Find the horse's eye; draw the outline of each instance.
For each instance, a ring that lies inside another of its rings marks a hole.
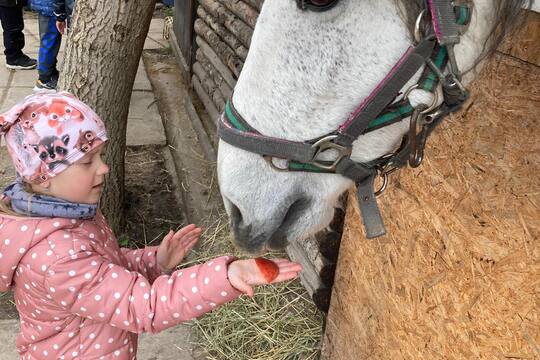
[[[312,3],[317,6],[325,6],[329,5],[335,1],[336,0],[311,0]]]
[[[319,11],[317,12],[325,11],[331,9],[336,3],[337,5],[338,0],[297,0],[297,3],[300,9],[304,10]]]

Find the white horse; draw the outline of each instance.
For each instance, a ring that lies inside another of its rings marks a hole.
[[[267,136],[296,141],[303,141],[316,138],[335,130],[373,90],[393,67],[411,44],[411,28],[415,22],[405,20],[416,18],[419,0],[341,0],[330,10],[323,12],[301,11],[293,0],[267,0],[264,4],[253,36],[249,55],[235,89],[233,100],[238,113],[257,131]],[[220,140],[218,159],[218,177],[226,209],[230,217],[236,245],[248,252],[257,253],[285,247],[288,242],[301,240],[325,228],[331,221],[340,196],[352,185],[352,181],[340,175],[302,172],[279,172],[272,168],[260,155],[242,150]],[[466,73],[463,79],[465,85],[476,75],[478,61],[486,52],[486,47],[494,47],[493,33],[503,34],[514,16],[523,5],[523,1],[487,0],[475,0],[471,21],[455,50],[458,68]],[[366,162],[394,151],[409,128],[409,118],[361,136],[354,142],[351,157],[354,161]],[[431,101],[431,94],[415,89],[409,98],[413,106]],[[420,74],[416,74],[402,90],[417,82]],[[331,2],[326,0],[315,0],[315,5]]]

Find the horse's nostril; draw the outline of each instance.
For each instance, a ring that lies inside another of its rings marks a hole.
[[[293,198],[289,198],[280,206],[275,207],[273,216],[271,215],[263,219],[258,218],[252,219],[249,213],[243,213],[233,202],[224,196],[224,201],[228,212],[232,231],[234,234],[233,242],[241,249],[250,253],[259,253],[265,249],[284,249],[287,245],[288,234],[310,206],[311,202],[309,198],[296,196]]]
[[[229,201],[230,216],[231,224],[233,228],[234,229],[238,229],[243,219],[242,214],[240,210],[234,203],[230,202]]]

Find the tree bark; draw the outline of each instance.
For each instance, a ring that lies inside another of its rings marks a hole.
[[[85,0],[77,2],[67,44],[64,66],[58,88],[71,92],[92,107],[105,122],[109,135],[109,144],[104,160],[111,166],[102,198],[101,207],[115,233],[121,233],[125,224],[123,213],[124,191],[124,158],[126,143],[126,126],[132,89],[142,51],[151,20],[156,0],[118,1]]]

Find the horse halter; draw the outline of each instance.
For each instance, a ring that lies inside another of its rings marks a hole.
[[[418,16],[415,32],[415,42],[371,93],[335,131],[312,140],[301,142],[290,141],[263,135],[249,125],[235,109],[232,95],[218,124],[218,134],[222,140],[241,149],[262,155],[272,168],[278,171],[298,171],[324,173],[336,173],[351,179],[357,184],[357,195],[367,238],[374,238],[385,234],[384,224],[376,200],[387,186],[389,174],[408,163],[412,168],[421,165],[426,138],[446,115],[459,109],[470,95],[460,82],[460,74],[454,57],[453,46],[459,42],[459,26],[468,23],[471,12],[469,6],[457,5],[448,0],[428,0],[427,5]],[[401,145],[397,150],[367,163],[357,162],[351,159],[352,145],[359,136],[402,120],[411,117],[409,132],[404,135]],[[413,107],[408,99],[409,93],[416,88],[431,92],[434,98],[432,104]],[[401,88],[423,67],[423,72],[418,83],[407,90],[399,100]],[[314,4],[332,6],[338,1],[297,1],[307,9]],[[378,175],[384,180],[380,190],[374,191],[374,182]],[[431,18],[430,31],[422,32],[422,21]],[[321,153],[334,154],[333,160],[320,160]],[[287,166],[276,166],[274,158],[287,160]],[[438,83],[442,84],[442,102],[439,101]]]

